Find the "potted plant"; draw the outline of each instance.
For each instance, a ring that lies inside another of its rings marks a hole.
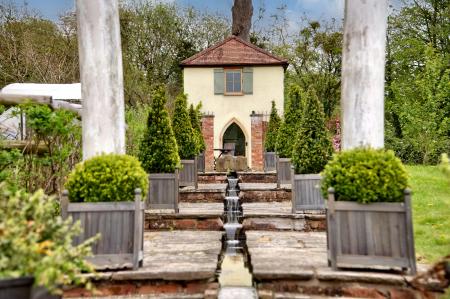
[[[327,208],[327,233],[329,262],[333,268],[343,267],[356,268],[376,267],[409,269],[412,275],[416,272],[416,268],[411,207],[411,193],[407,186],[407,173],[400,160],[396,158],[393,152],[380,149],[358,148],[339,153],[327,164],[323,173],[322,188],[323,196],[328,195]]]
[[[91,252],[91,245],[94,241],[93,237],[76,245],[72,244],[72,239],[81,233],[80,223],[73,223],[71,219],[63,220],[57,213],[57,202],[54,198],[48,197],[40,190],[31,195],[23,191],[14,191],[3,183],[0,186],[0,299],[29,299],[32,295],[32,286],[43,288],[54,294],[51,298],[58,298],[61,293],[61,286],[68,285],[85,284],[88,288],[90,285],[86,278],[79,275],[83,272],[92,272],[93,268],[85,259]],[[50,297],[47,292],[46,298]]]
[[[139,158],[145,171],[149,174],[149,190],[147,198],[147,204],[149,209],[174,209],[178,213],[178,198],[179,180],[177,167],[179,166],[180,162],[177,143],[172,128],[168,113],[165,107],[166,101],[165,91],[163,86],[158,86],[154,91],[152,95],[152,103],[149,111],[146,131],[139,148]]]
[[[110,154],[105,154],[88,159],[77,165],[68,178],[66,184],[67,191],[63,192],[61,203],[61,213],[64,218],[71,218],[80,222],[83,234],[73,240],[74,244],[80,244],[93,236],[100,234],[100,239],[93,245],[92,249],[94,256],[87,259],[98,269],[129,268],[137,269],[143,258],[144,205],[142,201],[141,189],[145,196],[148,184],[147,175],[136,158],[128,155]]]
[[[291,159],[295,137],[297,130],[298,122],[301,117],[303,108],[303,92],[298,85],[290,85],[287,98],[287,106],[284,114],[284,118],[279,128],[275,147],[277,154],[277,165],[276,169],[277,173],[277,183],[278,187],[282,184],[291,184]]]
[[[199,152],[198,150],[199,146],[196,134],[191,124],[191,121],[187,105],[187,96],[182,93],[175,98],[175,106],[172,121],[172,126],[178,147],[178,153],[181,160],[181,167],[179,175],[179,186],[193,186],[197,189],[197,165],[196,157]]]
[[[276,169],[276,154],[275,150],[276,146],[277,135],[279,127],[280,127],[281,119],[278,114],[275,103],[276,102],[272,101],[271,113],[270,114],[267,133],[266,133],[264,145],[265,150],[264,155],[264,171],[272,171]]]
[[[319,174],[323,169],[332,155],[332,145],[326,129],[323,108],[314,90],[309,90],[305,102],[305,113],[301,119],[299,125],[292,154],[293,172],[291,176],[292,182],[292,209],[293,213],[300,210],[320,210],[325,208],[324,201],[319,187],[321,178]]]
[[[194,108],[193,104],[191,104],[189,110],[189,114],[192,126],[194,130],[194,135],[196,139],[198,151],[197,160],[197,171],[205,173],[205,157],[204,153],[206,146],[203,136],[201,128],[201,115],[200,111],[201,107],[201,102]]]

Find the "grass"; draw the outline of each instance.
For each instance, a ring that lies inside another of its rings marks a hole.
[[[420,263],[431,263],[435,262],[444,256],[450,254],[450,182],[438,168],[434,166],[407,166],[407,170],[410,175],[410,182],[413,192],[413,214],[416,250],[416,257]]]

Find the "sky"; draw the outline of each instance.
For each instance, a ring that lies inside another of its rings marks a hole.
[[[261,7],[265,7],[265,14],[266,18],[275,13],[279,6],[286,5],[286,16],[290,23],[295,23],[301,16],[305,15],[309,18],[317,20],[329,20],[333,18],[341,20],[343,16],[344,4],[344,0],[253,0],[254,12],[254,17],[258,12]],[[20,5],[27,3],[28,7],[38,10],[43,17],[53,20],[57,20],[59,15],[74,8],[75,0],[9,0]],[[234,0],[149,0],[155,1],[175,3],[181,6],[192,6],[197,9],[202,10],[207,10],[211,12],[217,12],[231,18],[231,8]]]

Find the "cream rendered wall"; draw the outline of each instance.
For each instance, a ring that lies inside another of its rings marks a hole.
[[[281,66],[253,66],[253,94],[249,95],[230,96],[214,94],[214,69],[218,67],[184,67],[184,91],[188,96],[188,101],[195,105],[202,101],[202,112],[213,112],[215,116],[214,121],[214,148],[222,148],[222,138],[225,131],[232,122],[236,122],[242,129],[246,138],[246,157],[251,168],[251,120],[250,115],[252,111],[270,113],[271,105],[273,99],[281,116],[283,112],[284,92],[284,68]],[[215,152],[216,158],[219,153]]]

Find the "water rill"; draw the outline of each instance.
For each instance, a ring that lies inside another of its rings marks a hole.
[[[219,273],[219,280],[220,288],[219,299],[234,298],[256,298],[256,292],[253,286],[253,280],[250,271],[250,265],[248,255],[245,244],[245,235],[242,230],[243,211],[239,194],[240,190],[239,185],[239,179],[236,173],[231,173],[227,178],[227,183],[226,194],[224,200],[224,227],[225,231],[224,240],[224,252]]]

